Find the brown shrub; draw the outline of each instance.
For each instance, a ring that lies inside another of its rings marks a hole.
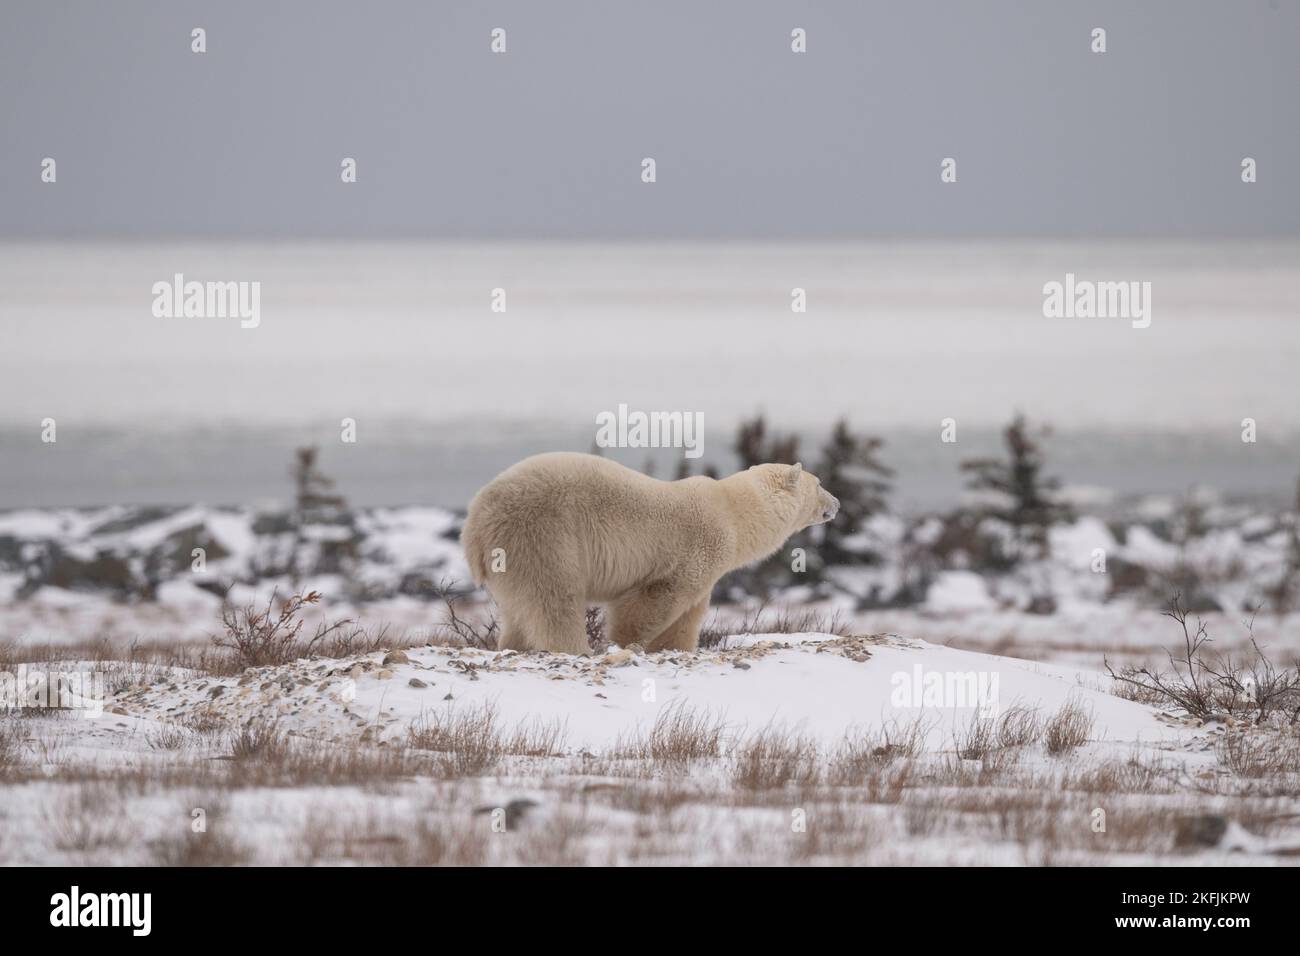
[[[1092,712],[1080,699],[1072,697],[1047,722],[1043,731],[1043,738],[1048,753],[1054,756],[1060,755],[1086,743],[1092,731],[1094,720]]]
[[[741,743],[733,755],[732,782],[740,788],[753,791],[785,787],[789,784],[810,785],[817,783],[820,773],[820,762],[815,742],[810,738],[796,735],[788,730],[769,725],[757,734]]]

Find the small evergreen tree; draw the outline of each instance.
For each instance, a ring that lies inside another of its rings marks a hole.
[[[798,460],[798,437],[794,435],[780,436],[768,433],[765,417],[761,414],[752,419],[742,421],[739,426],[733,449],[739,460],[739,470],[745,470],[755,465],[767,463],[795,464]]]
[[[1276,614],[1283,615],[1293,607],[1297,592],[1300,588],[1300,482],[1298,480],[1292,512],[1283,519],[1287,537],[1286,552],[1278,579],[1265,590]]]
[[[823,526],[822,551],[826,564],[849,563],[862,560],[862,555],[845,550],[844,540],[859,531],[870,517],[885,509],[893,472],[879,460],[878,453],[884,441],[874,437],[858,437],[851,432],[846,420],[841,419],[835,423],[828,441],[821,450],[821,458],[814,470],[824,488],[840,500],[840,514],[831,522]]]
[[[1024,416],[1018,414],[1002,433],[1008,456],[1006,460],[992,458],[969,460],[962,463],[961,469],[971,475],[967,486],[972,491],[997,493],[1006,501],[1005,505],[994,504],[985,507],[984,514],[1004,520],[1012,527],[1018,554],[1010,556],[1017,560],[1031,554],[1046,556],[1048,530],[1052,525],[1073,520],[1072,509],[1056,498],[1060,480],[1043,475],[1044,463],[1041,448],[1031,434]]]
[[[323,474],[318,465],[319,449],[314,446],[296,448],[294,463],[290,470],[295,490],[295,497],[291,520],[293,539],[288,563],[290,574],[295,590],[302,574],[315,569],[302,567],[307,536],[306,529],[312,525],[352,525],[352,520],[344,496],[331,493],[335,482]],[[331,570],[338,570],[355,556],[355,542],[349,538],[331,543],[327,555],[316,555],[310,564],[317,567],[323,563]]]

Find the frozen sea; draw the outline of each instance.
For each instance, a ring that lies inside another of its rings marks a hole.
[[[886,438],[885,460],[898,469],[898,502],[904,509],[943,506],[960,492],[959,461],[994,449],[997,427],[1018,410],[1052,425],[1050,468],[1070,483],[1130,492],[1179,493],[1206,484],[1230,495],[1287,500],[1300,469],[1300,243],[927,242],[830,244],[109,243],[0,243],[0,508],[118,503],[254,503],[285,499],[290,450],[303,443],[322,445],[324,467],[357,504],[430,503],[458,507],[494,472],[529,452],[591,449],[597,413],[618,408],[703,413],[705,461],[727,470],[735,423],[761,410],[774,428],[800,432],[808,464],[834,417]],[[1070,273],[1087,280],[1151,282],[1151,325],[1141,330],[1124,318],[1050,319],[1043,315],[1043,285]],[[260,325],[246,330],[235,317],[156,318],[151,287],[180,273],[188,280],[261,282]],[[651,456],[663,477],[674,471],[680,452],[628,450],[615,455],[638,468]],[[940,422],[956,419],[958,443],[939,442]],[[41,421],[56,420],[58,442],[41,443]],[[355,445],[339,440],[345,417],[358,423]],[[1241,442],[1242,419],[1257,422],[1258,442]],[[806,290],[807,313],[790,311],[794,288]],[[491,311],[493,289],[505,289],[506,312]]]

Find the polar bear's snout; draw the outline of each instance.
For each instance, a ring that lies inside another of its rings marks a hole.
[[[833,519],[839,511],[840,503],[838,499],[831,495],[823,489],[820,490],[821,519],[824,523]]]

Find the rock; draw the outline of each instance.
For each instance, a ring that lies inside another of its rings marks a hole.
[[[409,657],[401,650],[394,650],[387,653],[384,657],[382,663],[385,667],[395,664],[405,664],[410,663]]]
[[[422,571],[412,571],[403,575],[397,587],[398,594],[427,600],[440,598],[443,592],[440,586],[441,580],[430,573]]]
[[[630,648],[621,648],[621,649],[607,653],[604,657],[602,662],[611,667],[620,667],[628,665],[633,659],[635,655]]]
[[[475,815],[492,814],[494,821],[501,820],[507,832],[514,829],[518,824],[522,823],[527,813],[533,808],[538,806],[537,802],[530,799],[517,799],[507,802],[504,807],[482,806],[475,809]]]
[[[143,556],[143,565],[146,576],[152,580],[165,580],[190,571],[195,548],[203,548],[207,561],[220,561],[230,554],[201,522],[170,533],[164,541]]]
[[[147,582],[136,577],[128,558],[102,549],[89,558],[76,557],[56,544],[51,544],[46,554],[31,562],[28,568],[29,584],[35,586],[46,585],[72,590],[107,591],[121,595],[144,594],[148,589]]]
[[[393,678],[393,672],[388,669],[381,669],[375,675],[378,680],[387,680]]]
[[[1214,814],[1205,814],[1195,816],[1181,817],[1176,820],[1174,844],[1177,849],[1198,849],[1218,846],[1228,828],[1228,821],[1225,817]]]
[[[208,698],[214,699],[222,695],[225,691],[225,687],[221,685],[217,685],[212,687],[208,694]]]
[[[429,685],[420,679],[412,677],[408,682],[408,686],[419,689],[426,689]]]
[[[737,669],[746,670],[750,670],[751,665],[742,661],[733,661],[733,667]]]

